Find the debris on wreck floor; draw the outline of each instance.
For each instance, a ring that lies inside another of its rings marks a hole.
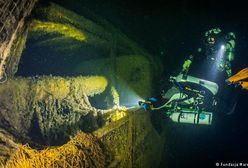
[[[98,109],[92,106],[88,98],[97,94],[101,94],[105,91],[109,81],[104,77],[100,76],[76,77],[65,77],[41,76],[25,78],[19,77],[14,79],[10,79],[0,86],[0,95],[5,95],[0,97],[0,127],[14,135],[24,136],[23,137],[8,136],[4,131],[0,139],[0,145],[5,146],[5,149],[1,148],[0,153],[1,154],[0,163],[8,167],[34,167],[33,164],[43,167],[57,164],[57,167],[89,167],[129,167],[133,166],[138,167],[158,165],[160,161],[158,158],[162,153],[164,142],[164,135],[156,131],[151,122],[150,114],[138,109],[132,110],[118,106],[119,102],[118,91],[111,87],[107,96],[112,96],[116,106],[108,109]],[[76,134],[80,130],[84,131],[81,126],[83,124],[87,126],[93,126],[97,119],[101,119],[104,123],[101,127],[97,127],[87,133]],[[89,121],[85,123],[84,116],[93,116]],[[78,161],[79,157],[86,159],[85,162]],[[26,138],[25,142],[20,140]],[[31,135],[39,136],[35,138]],[[38,164],[37,161],[43,161]],[[157,157],[154,153],[158,153]],[[89,138],[82,138],[85,136]],[[87,144],[93,144],[92,146]]]
[[[29,168],[34,167],[38,168],[38,167],[42,168],[49,167],[78,167],[103,168],[105,165],[105,156],[96,138],[89,134],[86,134],[82,132],[78,132],[76,136],[72,138],[69,142],[59,147],[50,147],[39,151],[31,148],[27,145],[23,145],[19,147],[16,153],[6,164],[5,168]]]
[[[84,133],[80,131],[66,143],[59,146],[45,146],[41,149],[31,147],[27,144],[22,145],[13,141],[14,146],[15,146],[7,162],[0,160],[0,167],[2,166],[8,168],[29,168],[34,167],[38,168],[45,167],[73,167],[77,168],[86,167],[118,167],[122,168],[131,167],[156,167],[159,165],[161,153],[163,150],[164,140],[164,135],[157,132],[151,124],[149,113],[137,109],[126,113],[125,117],[113,122],[110,122],[105,126],[91,133]],[[119,111],[111,115],[115,118],[120,115],[124,113]]]
[[[46,153],[46,147],[56,145],[58,149],[63,149],[77,140],[82,141],[77,143],[88,143],[81,145],[74,145],[85,151],[95,150],[95,146],[87,146],[94,138],[89,134],[76,134],[79,130],[83,130],[82,125],[89,127],[95,124],[96,120],[100,118],[108,124],[118,120],[126,116],[126,108],[118,106],[119,102],[118,92],[114,92],[113,99],[116,104],[113,108],[105,109],[97,109],[92,106],[88,98],[101,93],[106,89],[108,82],[106,78],[101,76],[81,77],[83,76],[66,78],[47,76],[32,78],[23,78],[19,77],[14,79],[9,80],[0,86],[0,100],[0,150],[0,162],[4,165],[9,158],[11,158],[5,166],[10,167],[33,167],[32,165],[38,160],[28,160],[29,157],[40,160],[41,153],[45,160],[60,158],[66,159],[71,158],[81,158],[93,156],[92,153],[83,153],[78,150],[79,156],[74,156],[76,150],[66,150],[67,154]],[[91,160],[92,164],[88,161],[77,163],[69,160],[65,167],[76,164],[74,167],[95,167],[102,167],[92,162],[103,154],[97,154]],[[85,121],[85,116],[91,116],[90,121]],[[40,166],[46,167],[54,161],[50,162]],[[112,87],[108,96],[111,96],[113,89]],[[75,136],[73,140],[69,140],[71,136]],[[91,143],[99,146],[96,141]],[[100,160],[99,165],[105,165]],[[63,163],[58,163],[59,167]],[[93,139],[87,138],[91,136]],[[28,145],[21,145],[23,144],[30,144]]]
[[[108,82],[106,78],[101,76],[81,77],[67,78],[43,76],[45,77],[33,78],[18,78],[10,80],[0,86],[0,96],[0,126],[11,132],[14,132],[25,137],[30,136],[30,134],[40,135],[39,139],[47,144],[53,145],[55,142],[59,142],[62,140],[66,140],[78,130],[82,125],[85,116],[92,116],[92,119],[96,119],[100,115],[118,110],[120,108],[100,109],[94,108],[87,97],[93,97],[98,94],[100,94],[106,89]],[[117,99],[115,103],[119,103]],[[115,94],[114,96],[118,98]]]

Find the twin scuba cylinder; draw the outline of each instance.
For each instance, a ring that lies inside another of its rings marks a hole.
[[[173,122],[182,123],[205,125],[210,125],[212,124],[212,120],[213,114],[210,112],[191,112],[187,111],[189,112],[172,112],[169,116],[169,117]]]
[[[184,123],[200,125],[211,125],[212,123],[213,113],[204,111],[197,111],[186,109],[181,109],[177,111],[168,111],[167,114],[170,119],[174,122],[179,123]],[[146,110],[151,110],[151,107],[152,103],[148,101],[139,101],[139,106],[143,107]]]

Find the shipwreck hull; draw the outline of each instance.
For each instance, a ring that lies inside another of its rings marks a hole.
[[[0,166],[13,167],[23,167],[22,163],[29,167],[33,167],[35,163],[42,166],[56,165],[62,167],[155,167],[159,166],[164,144],[164,129],[158,131],[154,126],[151,120],[151,114],[136,108],[129,109],[128,107],[135,107],[138,99],[144,99],[152,94],[152,82],[160,72],[160,64],[147,51],[131,40],[108,22],[92,14],[88,10],[86,17],[52,3],[44,5],[39,4],[34,8],[36,1],[14,2],[8,0],[8,4],[15,4],[15,8],[22,10],[26,8],[25,12],[14,15],[16,21],[8,33],[1,37],[0,54],[0,152]],[[1,35],[6,28],[9,17],[5,17],[2,21]],[[0,1],[0,8],[7,3]],[[63,160],[55,158],[64,155]],[[159,119],[157,123],[163,125]],[[31,10],[34,15],[30,17]],[[69,151],[68,146],[73,149]]]

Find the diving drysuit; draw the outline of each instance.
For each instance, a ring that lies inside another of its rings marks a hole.
[[[194,72],[200,73],[199,77],[209,80],[214,81],[214,75],[209,72],[209,75],[207,75],[206,70],[217,69],[217,72],[225,72],[225,78],[229,78],[232,74],[231,65],[231,63],[234,59],[235,43],[236,37],[234,33],[230,32],[225,34],[220,28],[215,28],[209,30],[205,32],[203,40],[203,47],[198,48],[195,52],[190,55],[188,59],[186,59],[184,63],[182,69],[183,74],[187,74],[191,66],[192,63],[197,64],[201,67],[200,68],[191,70]]]
[[[231,65],[231,61],[233,61],[234,57],[235,40],[236,38],[234,33],[230,32],[225,35],[219,28],[215,28],[217,29],[212,29],[206,32],[204,38],[204,48],[199,49],[188,58],[184,63],[182,67],[181,73],[177,76],[173,82],[174,86],[166,92],[161,94],[160,96],[150,98],[146,101],[138,103],[146,110],[158,110],[163,108],[167,108],[167,114],[172,120],[176,122],[180,122],[198,124],[211,124],[212,120],[212,115],[215,110],[212,111],[212,107],[216,109],[217,100],[216,102],[215,96],[218,92],[219,87],[218,85],[222,86],[214,80],[214,78],[209,78],[206,75],[208,69],[208,71],[214,68],[215,66],[216,76],[219,80],[221,76],[216,73],[225,72],[225,79],[232,75]],[[188,74],[191,68],[191,64],[196,64],[198,60],[199,62],[200,68],[203,68],[202,74],[197,70],[194,69],[198,77],[190,76]],[[191,87],[187,87],[187,82],[188,84],[198,85],[195,89]],[[211,92],[212,92],[209,96],[206,92]],[[198,87],[205,87],[205,91],[203,88]],[[181,85],[182,83],[186,84],[186,85]],[[210,107],[211,108],[206,108],[206,106]],[[212,74],[208,74],[212,77]],[[185,103],[188,106],[184,106]],[[223,79],[224,83],[226,81]]]

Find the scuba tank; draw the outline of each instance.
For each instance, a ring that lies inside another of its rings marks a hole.
[[[169,117],[173,122],[182,123],[196,124],[205,125],[211,125],[212,121],[212,116],[214,115],[210,112],[179,112],[172,112],[169,116]]]

